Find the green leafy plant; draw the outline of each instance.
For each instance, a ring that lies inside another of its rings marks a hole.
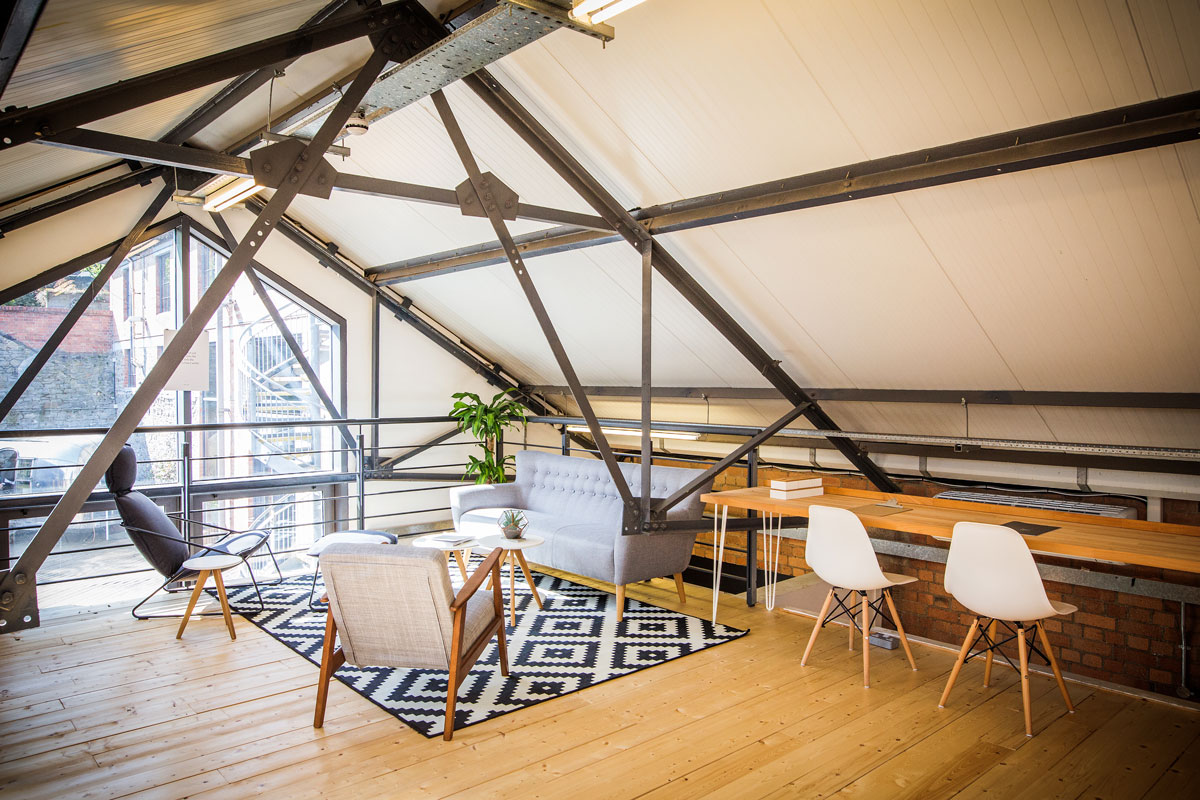
[[[526,416],[523,407],[509,395],[513,390],[509,389],[498,393],[488,402],[484,402],[476,393],[462,392],[453,394],[454,404],[449,415],[456,419],[460,431],[474,435],[483,451],[482,456],[468,455],[468,463],[465,473],[466,478],[474,478],[476,483],[503,483],[507,481],[506,467],[515,461],[512,455],[496,460],[496,445],[506,428],[519,429],[525,425]]]
[[[499,519],[499,526],[502,528],[516,528],[523,529],[527,524],[524,512],[517,509],[508,509],[503,512]]]

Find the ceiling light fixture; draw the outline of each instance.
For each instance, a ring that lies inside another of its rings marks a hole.
[[[665,431],[652,429],[650,432],[651,438],[687,440],[698,440],[701,436],[700,432],[684,431]],[[641,437],[641,431],[637,429],[632,429],[601,427],[601,433],[612,436],[618,436]],[[566,431],[577,433],[590,433],[589,427],[582,425],[568,425]]]
[[[211,194],[206,196],[203,206],[203,210],[214,213],[222,211],[236,204],[245,200],[261,191],[266,187],[259,185],[251,177],[243,177],[235,180]]]
[[[613,17],[618,14],[642,3],[645,0],[582,0],[571,10],[570,15],[579,21],[588,24],[599,24]]]

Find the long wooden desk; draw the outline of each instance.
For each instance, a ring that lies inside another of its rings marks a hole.
[[[1023,536],[1033,552],[1067,558],[1094,560],[1168,569],[1200,574],[1200,527],[1123,519],[1117,519],[1069,513],[840,488],[826,488],[822,496],[791,500],[772,500],[767,486],[703,494],[701,500],[717,507],[714,548],[720,553],[724,552],[725,524],[729,508],[763,513],[768,573],[767,586],[768,607],[773,599],[771,568],[777,568],[779,538],[772,520],[786,516],[808,517],[808,507],[813,504],[850,508],[869,527],[924,535],[944,540],[952,539],[953,525],[961,520],[998,524],[1017,521],[1055,528],[1039,535]],[[906,511],[891,513],[872,507],[894,498]],[[714,564],[714,597],[719,583],[720,561]],[[756,569],[758,565],[748,564],[747,569]]]

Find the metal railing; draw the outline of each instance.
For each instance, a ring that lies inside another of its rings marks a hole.
[[[131,439],[144,455],[151,449],[146,437],[174,434],[178,456],[162,457],[163,441],[154,444],[155,457],[140,459],[138,489],[170,510],[200,519],[219,514],[240,519],[242,528],[271,530],[278,556],[306,552],[312,539],[297,532],[308,528],[313,539],[332,530],[383,525],[389,519],[393,527],[419,516],[449,515],[449,506],[420,501],[423,496],[463,484],[466,460],[433,456],[439,449],[478,444],[471,440],[405,444],[421,437],[398,433],[414,425],[453,424],[452,417],[437,416],[154,425],[139,427]],[[116,553],[133,548],[113,511],[111,494],[98,486],[41,571],[40,585],[127,575],[152,569],[140,559],[122,569],[94,568],[71,574],[71,569],[54,565],[70,558],[93,567],[125,560]],[[18,560],[21,540],[34,535],[61,495],[60,491],[35,491],[33,481],[9,480],[0,501],[0,570]],[[313,429],[332,429],[336,426],[357,429],[353,447],[328,446],[292,453],[253,444],[254,453],[213,454],[200,449],[197,434],[251,431],[250,443],[262,443],[262,430],[279,430],[273,441],[285,440],[287,429],[299,429],[311,440]],[[106,428],[0,430],[0,441],[21,453],[22,440],[102,436]],[[11,477],[56,471],[63,489],[83,463],[40,463],[37,458],[20,460]],[[269,471],[268,459],[297,455],[298,469]],[[397,489],[368,486],[374,480],[420,481],[423,485]],[[409,453],[426,453],[420,465],[404,463]],[[385,471],[374,467],[386,457],[398,460]],[[384,436],[368,442],[366,432],[381,430]],[[384,440],[391,431],[397,432],[395,445]],[[87,460],[81,450],[77,460]]]

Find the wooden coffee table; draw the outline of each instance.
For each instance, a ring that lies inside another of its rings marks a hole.
[[[500,548],[505,551],[503,563],[507,563],[509,571],[509,608],[510,624],[515,626],[515,572],[518,564],[522,571],[535,601],[541,610],[543,605],[523,554],[523,549],[539,546],[546,541],[541,537],[526,535],[519,539],[508,539],[500,534],[481,538],[476,541],[475,547],[489,549]]]

